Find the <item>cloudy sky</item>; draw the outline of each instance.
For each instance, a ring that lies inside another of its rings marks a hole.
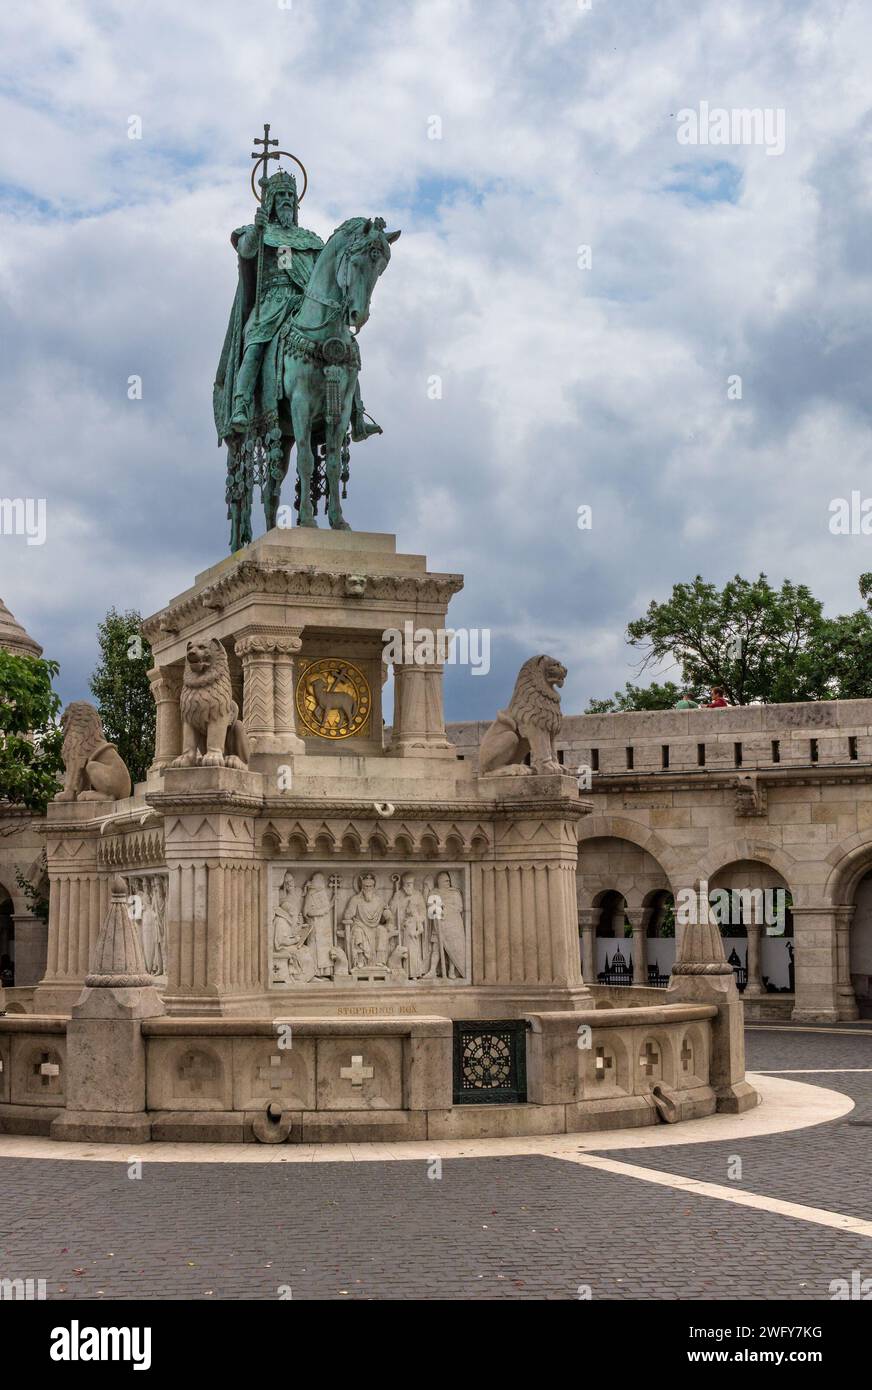
[[[507,699],[518,663],[539,650],[561,657],[571,670],[563,708],[575,711],[634,676],[625,624],[680,579],[766,573],[809,583],[831,613],[858,607],[857,573],[872,568],[872,538],[829,534],[830,500],[872,491],[869,427],[872,352],[872,114],[869,100],[872,12],[867,0],[347,0],[149,0],[145,3],[46,0],[2,7],[0,115],[1,496],[46,499],[46,543],[0,534],[0,596],[60,663],[63,698],[83,697],[96,656],[95,625],[110,605],[152,613],[227,551],[223,455],[212,434],[211,388],[237,275],[228,232],[252,218],[248,156],[265,120],[311,172],[301,221],[324,237],[347,216],[379,214],[403,230],[361,339],[364,401],[386,432],[354,450],[347,515],[355,529],[395,531],[401,550],[427,553],[432,569],[464,572],[467,584],[450,609],[454,626],[491,630],[491,674],[449,673],[448,717],[487,717]],[[757,108],[784,122],[785,143],[681,143],[702,103],[714,110]],[[142,377],[142,400],[128,400],[129,376]],[[581,506],[592,508],[592,528],[578,529]]]

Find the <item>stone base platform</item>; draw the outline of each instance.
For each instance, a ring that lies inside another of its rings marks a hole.
[[[264,1019],[145,1017],[140,1022],[145,1078],[143,1110],[131,1112],[106,1093],[104,1110],[66,1109],[67,1051],[74,1039],[63,1020],[30,1016],[0,1019],[0,1133],[42,1135],[67,1141],[141,1144],[145,1142],[276,1143],[393,1142],[556,1135],[680,1122],[757,1103],[754,1090],[724,1098],[713,1081],[718,1067],[712,1051],[718,1008],[706,1003],[672,1003],[623,1008],[532,1011],[521,1014],[527,1028],[514,1029],[470,1018],[461,1028],[446,1016]],[[517,1039],[511,1079],[508,1063],[511,1036]]]

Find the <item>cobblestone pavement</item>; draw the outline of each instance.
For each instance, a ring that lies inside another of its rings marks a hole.
[[[293,1299],[576,1299],[585,1284],[594,1299],[827,1299],[832,1278],[872,1275],[872,1241],[812,1223],[542,1156],[445,1160],[441,1180],[430,1180],[425,1161],[320,1164],[147,1163],[141,1179],[130,1179],[126,1164],[0,1158],[0,1278],[45,1278],[49,1298],[276,1299],[292,1293]],[[872,1216],[868,1177],[872,1128],[856,1123],[858,1111],[840,1120],[803,1131],[742,1141],[743,1189],[860,1216]],[[748,1033],[749,1066],[761,1069],[872,1066],[872,1037],[764,1031]],[[737,1141],[610,1153],[638,1166],[729,1184],[726,1164]],[[872,1112],[872,1071],[799,1077],[857,1096],[859,1114]]]
[[[629,1158],[640,1166],[733,1186],[729,1166],[735,1155],[742,1161],[742,1177],[734,1185],[754,1192],[871,1220],[872,1212],[872,1024],[866,1024],[867,1032],[849,1036],[822,1032],[748,1030],[746,1041],[746,1065],[750,1071],[783,1071],[790,1080],[793,1070],[818,1067],[826,1070],[796,1075],[796,1080],[846,1093],[856,1101],[855,1109],[838,1121],[793,1132],[724,1143],[678,1146],[629,1154],[617,1150],[601,1152],[620,1161]],[[872,1247],[866,1256],[867,1274],[872,1275]],[[836,1071],[832,1068],[870,1068],[869,1072]]]

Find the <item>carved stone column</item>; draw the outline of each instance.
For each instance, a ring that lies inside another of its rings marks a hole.
[[[633,942],[633,981],[634,985],[648,986],[648,962],[646,933],[649,911],[645,907],[637,909],[627,909],[626,916],[632,926]]]
[[[176,666],[154,667],[147,673],[156,707],[156,729],[154,757],[149,771],[155,773],[169,765],[181,752],[181,719],[179,703],[182,677],[182,670]]]
[[[454,747],[446,737],[443,701],[443,668],[441,664],[408,664],[394,663],[395,684],[393,734],[389,752],[392,756],[455,756]]]
[[[761,954],[761,941],[762,927],[760,921],[749,921],[747,925],[747,972],[745,996],[749,998],[762,996],[765,992],[762,977]]]
[[[241,658],[243,669],[243,720],[253,753],[304,753],[305,745],[296,732],[293,657],[301,648],[300,629],[248,629],[235,643],[235,653]]]
[[[578,917],[581,936],[582,972],[584,983],[588,985],[595,983],[597,978],[595,949],[596,945],[596,928],[599,915],[599,910],[595,908],[578,909]]]
[[[793,906],[792,910],[795,946],[795,1004],[792,1020],[802,1022],[821,1022],[838,1021],[839,1015],[838,915],[841,909]]]
[[[855,1020],[860,1017],[850,971],[850,929],[855,910],[854,904],[835,908],[837,940],[837,957],[838,991],[837,1003],[839,1020],[844,1021]]]

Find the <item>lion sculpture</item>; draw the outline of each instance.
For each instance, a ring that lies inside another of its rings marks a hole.
[[[55,800],[62,801],[96,801],[124,799],[130,796],[132,789],[130,774],[115,745],[106,740],[100,716],[96,708],[86,701],[76,701],[69,704],[60,719],[63,733],[62,756],[64,767],[64,787]]]
[[[183,725],[183,752],[171,764],[175,767],[205,766],[247,769],[249,756],[247,739],[232,692],[227,653],[221,642],[213,637],[208,642],[192,640],[187,643],[185,667],[180,700],[180,708]]]
[[[562,723],[560,700],[557,690],[563,683],[567,674],[566,668],[553,657],[542,655],[528,659],[520,669],[508,709],[500,711],[485,735],[480,746],[480,774],[493,773],[522,774],[530,773],[573,773],[559,763],[554,742]],[[530,766],[525,765],[524,759],[530,753]]]

